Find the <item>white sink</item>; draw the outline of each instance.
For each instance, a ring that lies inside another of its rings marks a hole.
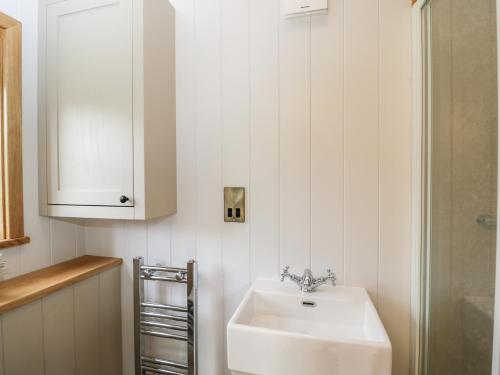
[[[366,291],[361,288],[322,286],[312,293],[301,293],[295,285],[274,280],[258,279],[251,287],[229,322],[227,328],[228,365],[233,374],[284,375],[390,375],[392,350],[390,341],[375,309]]]

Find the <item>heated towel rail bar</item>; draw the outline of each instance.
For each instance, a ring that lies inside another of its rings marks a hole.
[[[152,375],[159,374],[182,375],[197,375],[197,266],[195,261],[189,261],[186,268],[151,266],[144,265],[144,260],[141,256],[133,260],[134,296],[134,328],[135,350],[135,375]],[[186,284],[187,288],[187,301],[186,306],[169,305],[146,301],[144,295],[144,281],[156,281]],[[149,356],[144,353],[144,336],[152,336],[172,340],[183,341],[187,343],[187,362],[183,363]]]

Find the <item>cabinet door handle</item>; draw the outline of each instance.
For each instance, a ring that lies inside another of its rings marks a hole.
[[[120,198],[120,203],[124,204],[125,203],[131,200],[126,196],[122,195]]]

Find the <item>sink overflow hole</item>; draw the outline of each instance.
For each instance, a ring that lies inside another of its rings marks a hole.
[[[312,301],[302,301],[302,305],[305,307],[315,307],[316,305],[316,303]]]

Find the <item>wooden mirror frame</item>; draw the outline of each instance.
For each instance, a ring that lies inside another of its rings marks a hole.
[[[27,243],[31,240],[24,235],[22,149],[22,79],[21,64],[22,26],[20,22],[0,12],[0,103],[1,107],[0,130],[0,206],[1,210],[0,219],[0,248],[9,247]]]

